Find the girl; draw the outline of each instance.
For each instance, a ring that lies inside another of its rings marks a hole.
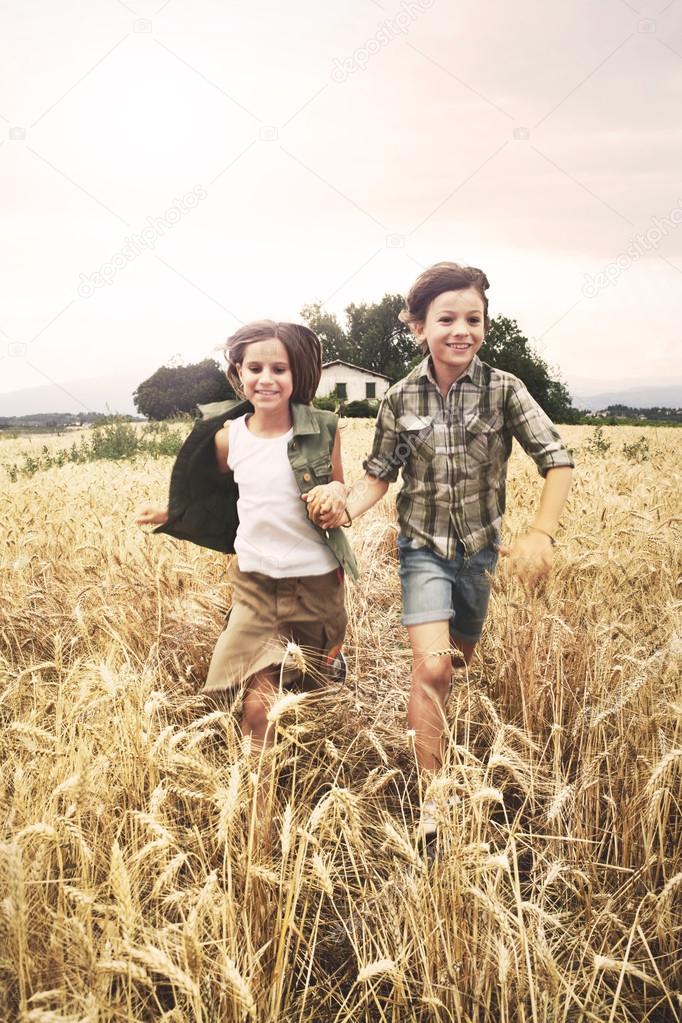
[[[205,406],[200,410],[210,416],[198,422],[179,453],[172,473],[168,509],[143,506],[137,511],[137,524],[156,524],[159,531],[237,556],[231,567],[233,602],[213,654],[203,692],[208,694],[231,693],[245,680],[241,729],[260,753],[273,741],[267,715],[282,682],[290,683],[302,667],[308,680],[343,669],[342,645],[346,626],[343,577],[345,569],[356,576],[355,560],[341,528],[320,528],[310,520],[301,497],[316,486],[333,481],[344,484],[337,416],[311,406],[321,375],[322,353],[319,339],[308,327],[264,320],[243,326],[226,342],[227,378],[245,401]],[[287,654],[288,640],[299,646],[296,665]]]
[[[341,483],[314,490],[307,497],[310,515],[322,527],[331,528],[362,514],[377,502],[402,470],[403,484],[396,501],[400,530],[398,540],[404,623],[407,627],[413,658],[407,725],[415,732],[417,761],[428,773],[440,767],[445,702],[451,679],[451,643],[468,664],[480,639],[498,553],[510,554],[514,571],[530,586],[549,571],[556,532],[570,483],[573,462],[550,420],[517,377],[484,364],[477,356],[488,324],[487,278],[480,269],[443,262],[426,269],[410,289],[401,319],[408,324],[422,347],[424,360],[386,393],[379,408],[372,452],[363,464],[366,474],[348,492]],[[499,532],[505,505],[506,468],[514,436],[533,459],[545,480],[538,506],[525,532],[509,549],[499,546]],[[423,822],[424,833],[436,830],[433,820]]]

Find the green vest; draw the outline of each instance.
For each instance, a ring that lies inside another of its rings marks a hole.
[[[237,508],[238,488],[232,472],[220,473],[216,461],[214,438],[225,422],[252,411],[253,407],[248,401],[214,403],[198,407],[204,417],[197,422],[178,454],[171,473],[168,522],[154,531],[229,554],[233,552],[238,523]],[[291,403],[293,436],[288,445],[288,456],[299,490],[303,495],[314,487],[329,482],[332,474],[331,455],[338,421],[334,413],[309,406]],[[345,572],[357,579],[356,562],[343,528],[324,530],[314,526]]]

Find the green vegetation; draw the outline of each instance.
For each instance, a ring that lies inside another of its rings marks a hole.
[[[572,399],[565,385],[551,376],[548,365],[531,347],[527,338],[521,334],[517,321],[500,315],[491,321],[479,354],[482,360],[499,369],[513,374],[523,381],[531,395],[555,423],[578,423],[581,414],[572,405]]]
[[[622,446],[622,453],[628,460],[639,463],[650,460],[650,447],[649,440],[642,434],[637,440],[630,443],[624,442]],[[605,437],[603,424],[596,427],[593,435],[589,437],[584,446],[584,451],[589,454],[600,457],[606,457],[612,448],[612,442]]]
[[[84,425],[104,420],[112,414],[109,410],[107,413],[85,412],[80,413],[56,412],[27,414],[20,416],[0,417],[0,437],[12,437],[16,439],[20,434],[54,432],[59,432],[67,427],[80,427]]]
[[[162,366],[150,377],[139,385],[133,396],[136,407],[141,414],[152,420],[164,420],[175,416],[179,413],[195,414],[197,405],[227,400],[236,398],[234,392],[228,383],[225,374],[213,359],[208,358],[198,363],[174,367]]]
[[[349,304],[345,311],[345,326],[339,323],[335,315],[324,310],[319,302],[304,306],[300,313],[322,341],[326,361],[341,360],[378,372],[394,380],[401,378],[422,359],[421,349],[408,327],[398,321],[398,314],[405,305],[401,295],[386,294],[377,304]],[[500,315],[491,321],[479,354],[482,359],[497,368],[514,374],[523,380],[532,396],[556,423],[578,423],[581,414],[572,406],[571,397],[565,385],[552,377],[546,363],[531,347],[527,338],[522,335],[516,321]]]
[[[624,443],[622,449],[625,456],[632,461],[641,462],[649,460],[650,448],[648,439],[642,434],[639,439],[631,444]]]
[[[337,411],[339,404],[339,399],[332,395],[327,395],[314,398],[312,403],[315,408],[335,412]]]
[[[596,429],[594,435],[589,438],[585,445],[585,450],[590,454],[600,456],[605,456],[611,448],[611,442],[604,437],[603,428],[600,424]]]
[[[70,463],[79,464],[102,460],[120,461],[134,458],[139,455],[146,455],[154,458],[176,455],[184,440],[184,435],[171,428],[168,423],[146,423],[139,432],[123,417],[112,416],[99,423],[86,435],[81,436],[78,443],[74,442],[70,447],[50,452],[47,445],[43,445],[41,453],[37,456],[27,453],[23,454],[23,464],[4,465],[11,481],[16,482],[19,477],[31,477],[39,472]]]
[[[350,303],[345,310],[345,325],[341,325],[335,315],[322,309],[321,303],[317,302],[304,306],[301,311],[301,315],[322,340],[325,362],[341,360],[387,376],[392,380],[401,379],[421,355],[419,346],[408,327],[399,321],[398,314],[404,306],[404,299],[399,294],[387,294],[377,303]]]
[[[582,425],[607,426],[635,426],[643,428],[652,427],[682,427],[682,420],[677,420],[671,416],[658,419],[641,417],[642,413],[648,410],[632,409],[632,416],[592,414],[584,411],[575,422]],[[674,413],[676,410],[668,409],[667,411]]]
[[[341,406],[339,413],[342,417],[351,418],[376,418],[378,407],[378,402],[363,399],[359,400],[348,401]]]
[[[315,408],[336,412],[341,418],[366,418],[375,419],[379,408],[379,399],[370,400],[366,399],[345,401],[333,395],[328,396],[313,398],[313,404]]]
[[[675,408],[658,406],[654,407],[636,408],[620,404],[608,405],[605,411],[609,414],[609,422],[621,424],[625,421],[631,421],[637,424],[655,423],[657,425],[682,425],[682,408]]]

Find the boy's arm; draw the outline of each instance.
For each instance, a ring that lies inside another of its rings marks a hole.
[[[552,567],[554,539],[569,490],[573,471],[572,466],[554,467],[547,471],[539,503],[532,521],[525,532],[514,541],[510,547],[500,545],[498,549],[503,556],[509,556],[513,573],[518,576],[526,588],[531,589],[542,579],[548,575]]]
[[[543,533],[550,538],[550,545],[556,534],[572,480],[573,468],[569,466],[555,467],[547,471],[538,506],[534,518],[527,528],[532,531]]]
[[[545,480],[536,512],[525,533],[516,539],[510,547],[500,546],[500,554],[510,555],[512,570],[526,586],[531,588],[549,573],[552,564],[554,541],[572,479],[573,461],[552,421],[530,395],[523,383],[517,380],[508,398],[506,410],[513,434],[524,449],[533,459]]]

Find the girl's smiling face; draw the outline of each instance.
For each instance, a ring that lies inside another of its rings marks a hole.
[[[484,341],[484,305],[480,294],[474,287],[440,293],[429,305],[425,321],[415,324],[415,333],[419,341],[427,344],[438,382],[449,385],[464,373]]]
[[[273,337],[265,340],[257,341],[248,344],[243,361],[237,368],[245,396],[253,405],[255,410],[261,411],[269,415],[281,412],[288,404],[293,391],[293,378],[287,349],[279,339]]]

